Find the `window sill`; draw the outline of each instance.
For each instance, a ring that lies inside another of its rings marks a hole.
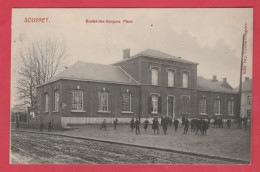
[[[87,111],[79,110],[71,110],[71,112],[76,113],[82,113]]]
[[[134,112],[128,111],[123,111],[120,113],[125,114],[132,114]]]
[[[209,114],[203,113],[199,113],[199,115],[205,115],[205,116]]]
[[[54,113],[58,113],[60,111],[51,111]]]
[[[168,86],[168,88],[174,88],[174,86]]]
[[[223,114],[218,114],[214,113],[215,116],[221,116]]]
[[[152,115],[159,115],[159,113],[157,112],[151,112]]]
[[[228,114],[228,116],[235,116],[235,114]]]
[[[99,113],[111,113],[111,111],[96,111]]]
[[[43,113],[48,113],[48,111],[44,111]]]

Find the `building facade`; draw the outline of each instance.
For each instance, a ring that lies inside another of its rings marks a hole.
[[[105,118],[108,122],[112,122],[114,118],[118,118],[120,123],[129,123],[131,118],[135,117],[143,119],[147,118],[151,121],[155,116],[167,115],[173,118],[180,118],[183,116],[190,118],[201,116],[213,118],[219,116],[226,118],[237,115],[238,111],[238,92],[229,85],[225,77],[220,83],[215,76],[210,80],[197,76],[197,69],[198,63],[191,62],[156,50],[149,49],[130,57],[130,49],[123,50],[123,60],[111,65],[104,65],[81,62],[76,63],[61,73],[55,76],[49,81],[37,87],[37,92],[40,120],[47,125],[50,121],[58,128],[63,127],[69,124],[84,124],[101,123]]]

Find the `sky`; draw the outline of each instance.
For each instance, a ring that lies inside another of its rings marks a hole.
[[[15,89],[16,75],[14,71],[18,48],[23,47],[26,41],[18,41],[22,34],[23,39],[28,41],[36,39],[40,37],[53,37],[64,40],[67,47],[68,54],[67,67],[79,61],[106,64],[111,64],[116,62],[122,60],[123,49],[131,48],[131,56],[149,48],[161,51],[190,61],[199,63],[198,68],[198,75],[210,79],[213,75],[217,75],[217,79],[221,81],[225,77],[232,87],[237,87],[239,83],[239,77],[242,46],[242,36],[245,31],[245,24],[247,24],[247,45],[248,49],[247,53],[246,72],[243,77],[248,76],[252,78],[253,17],[253,8],[163,8],[140,8],[136,9],[124,8],[79,8],[75,9],[69,8],[65,9],[59,8],[46,9],[13,8],[12,13],[12,77],[11,100],[15,101]],[[26,18],[48,18],[48,23],[40,23],[24,22]],[[105,23],[86,23],[86,19],[91,20],[104,20]],[[122,23],[106,23],[107,20],[116,21],[120,20]],[[133,23],[123,23],[123,20],[128,20]]]

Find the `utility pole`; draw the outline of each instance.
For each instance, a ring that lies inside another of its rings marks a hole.
[[[242,46],[241,61],[240,73],[240,77],[239,90],[239,118],[241,115],[241,99],[242,85],[242,77],[243,63],[244,49],[244,35],[243,33]]]

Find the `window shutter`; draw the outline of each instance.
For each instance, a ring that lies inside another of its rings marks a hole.
[[[158,113],[161,114],[162,112],[162,97],[160,95],[158,98]]]
[[[148,114],[151,114],[152,108],[152,96],[148,96]]]

